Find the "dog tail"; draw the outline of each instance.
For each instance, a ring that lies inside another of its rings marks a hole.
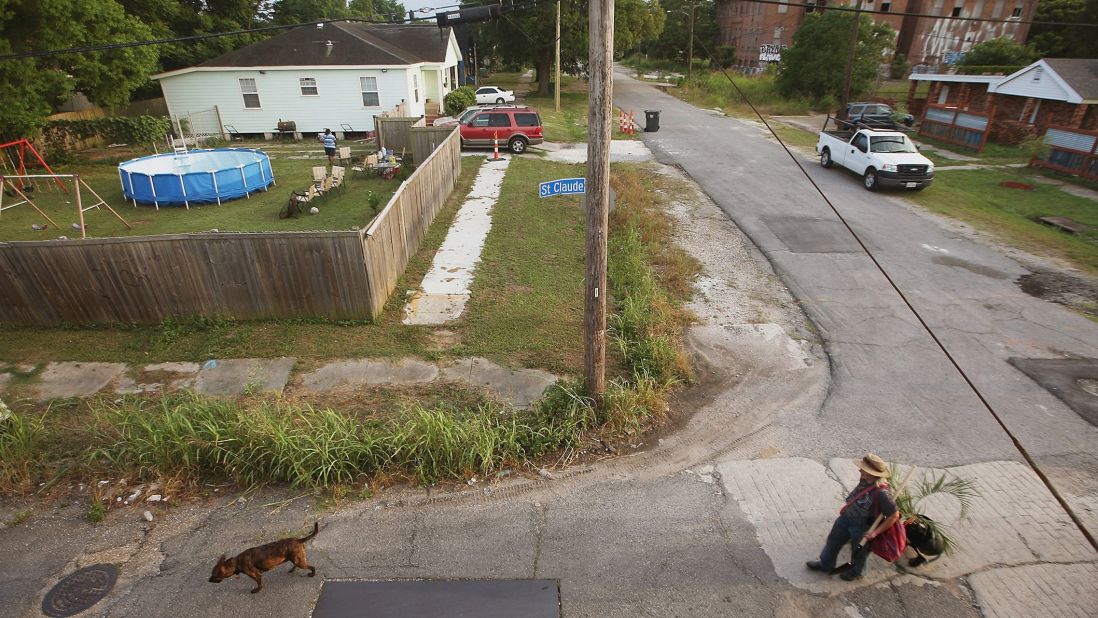
[[[313,532],[302,538],[298,539],[299,541],[303,543],[309,540],[317,535],[319,528],[319,521],[314,522],[314,527]]]

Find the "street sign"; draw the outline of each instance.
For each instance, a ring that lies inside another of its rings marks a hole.
[[[567,178],[540,183],[539,188],[539,197],[543,198],[558,195],[585,194],[585,178]]]

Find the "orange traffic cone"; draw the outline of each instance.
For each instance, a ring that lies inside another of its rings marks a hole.
[[[493,132],[493,156],[492,160],[496,161],[500,160],[498,146],[498,132]]]

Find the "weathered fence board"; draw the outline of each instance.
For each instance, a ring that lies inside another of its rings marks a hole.
[[[362,239],[371,291],[371,316],[380,314],[388,297],[393,291],[410,258],[415,255],[431,223],[455,185],[461,167],[459,134],[454,130],[402,185],[363,235]]]
[[[458,129],[455,127],[412,127],[410,131],[411,153],[414,163],[418,163],[424,160],[448,137],[450,133]]]
[[[375,126],[378,136],[378,144],[388,149],[408,152],[411,148],[410,130],[416,126],[421,127],[425,125],[425,117],[390,117],[374,116]]]
[[[325,232],[321,233],[210,233],[189,235],[34,242],[0,243],[0,321],[41,324],[124,322],[157,322],[167,317],[181,318],[198,315],[239,319],[278,318],[308,315],[341,319],[368,318],[369,294],[357,232]]]

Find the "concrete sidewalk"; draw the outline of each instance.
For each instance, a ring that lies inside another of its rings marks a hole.
[[[340,359],[327,361],[318,368],[307,372],[295,372],[296,359],[283,357],[270,359],[211,359],[202,363],[184,362],[131,365],[120,363],[56,362],[48,363],[26,386],[38,401],[76,397],[89,397],[97,394],[160,393],[191,389],[203,395],[229,397],[247,394],[298,392],[304,395],[387,385],[398,386],[437,383],[458,383],[487,390],[499,399],[519,408],[527,407],[558,379],[555,375],[537,369],[509,369],[482,358],[460,359],[443,363],[435,363],[414,359]],[[0,393],[4,393],[11,374],[0,373]],[[23,366],[25,374],[37,368]]]

